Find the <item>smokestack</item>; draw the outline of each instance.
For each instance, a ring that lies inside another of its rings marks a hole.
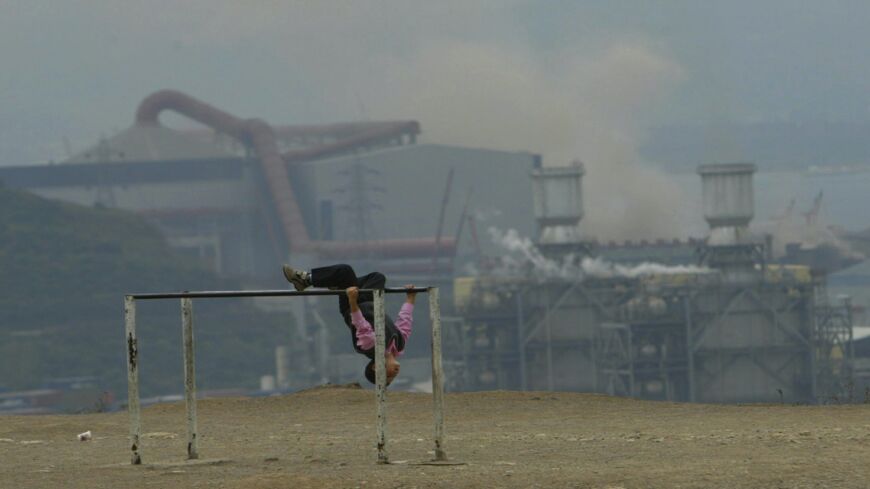
[[[698,167],[698,173],[701,177],[704,216],[711,229],[708,241],[708,246],[732,246],[750,243],[749,224],[754,216],[754,203],[753,176],[757,167],[750,163],[733,163],[731,164],[722,164],[702,165]]]
[[[583,164],[579,160],[575,160],[571,165],[564,167],[538,167],[530,173],[532,179],[535,216],[540,229],[540,236],[539,243],[545,245],[581,243],[581,237],[579,223],[584,215],[582,199],[582,178],[585,172]]]

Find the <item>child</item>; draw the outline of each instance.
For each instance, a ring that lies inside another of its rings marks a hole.
[[[283,266],[284,277],[300,292],[311,286],[347,291],[339,297],[339,310],[350,331],[354,349],[370,359],[365,369],[365,376],[371,383],[375,384],[374,359],[375,334],[372,325],[374,321],[374,301],[372,292],[360,293],[358,289],[384,289],[386,277],[377,271],[358,278],[352,267],[344,264],[339,264],[313,269],[309,272],[293,269],[287,265]],[[413,312],[416,293],[409,291],[395,323],[389,316],[385,316],[385,355],[388,386],[399,373],[400,365],[397,359],[403,352],[413,324]],[[412,290],[411,284],[405,287]]]

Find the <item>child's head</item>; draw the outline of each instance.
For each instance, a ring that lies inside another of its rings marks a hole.
[[[391,383],[399,373],[400,369],[400,364],[396,359],[394,355],[388,353],[385,357],[386,363],[387,385],[390,385]],[[374,360],[372,360],[365,366],[365,376],[368,381],[373,384],[376,384],[375,365]]]

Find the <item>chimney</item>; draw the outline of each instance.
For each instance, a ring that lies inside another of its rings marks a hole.
[[[730,164],[720,164],[702,165],[698,167],[698,172],[701,177],[702,185],[703,210],[705,218],[711,228],[707,245],[712,247],[750,244],[749,224],[754,216],[754,203],[753,176],[757,167],[750,163],[732,163]]]
[[[545,245],[576,244],[582,242],[579,224],[584,215],[582,199],[582,178],[584,174],[584,166],[579,160],[575,160],[571,165],[564,167],[543,167],[537,168],[531,172],[533,187],[534,209],[540,232],[539,243]]]

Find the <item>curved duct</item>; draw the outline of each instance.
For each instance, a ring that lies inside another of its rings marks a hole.
[[[286,237],[292,251],[310,249],[310,239],[294,194],[284,162],[278,151],[274,133],[268,124],[258,119],[241,119],[178,91],[170,90],[162,90],[148,96],[139,105],[136,115],[136,125],[159,125],[159,114],[164,110],[173,110],[193,120],[229,135],[254,148],[261,162],[268,186]]]
[[[285,238],[294,252],[316,252],[325,257],[344,258],[355,256],[380,257],[429,257],[437,255],[452,255],[455,250],[455,239],[410,239],[353,243],[311,241],[286,168],[287,162],[298,162],[338,154],[360,146],[371,145],[409,133],[413,139],[419,131],[419,124],[415,121],[388,123],[377,125],[334,143],[318,147],[280,154],[274,129],[261,119],[242,119],[209,105],[181,92],[173,90],[161,90],[150,95],[141,102],[136,113],[136,125],[159,125],[159,114],[165,110],[172,110],[213,129],[225,133],[247,145],[253,147],[260,160],[266,180]]]
[[[300,143],[304,146],[321,145],[316,149],[333,151],[329,146],[338,143],[344,143],[346,139],[355,138],[366,132],[366,138],[374,137],[378,139],[375,143],[402,140],[406,135],[412,144],[416,141],[416,136],[420,133],[419,124],[415,121],[377,121],[373,122],[339,123],[318,125],[275,125],[271,126],[274,133],[279,142],[291,142]],[[213,130],[207,129],[186,129],[182,132],[200,137],[210,136]],[[295,150],[284,154],[285,160],[294,158]],[[304,149],[312,149],[308,147]]]

